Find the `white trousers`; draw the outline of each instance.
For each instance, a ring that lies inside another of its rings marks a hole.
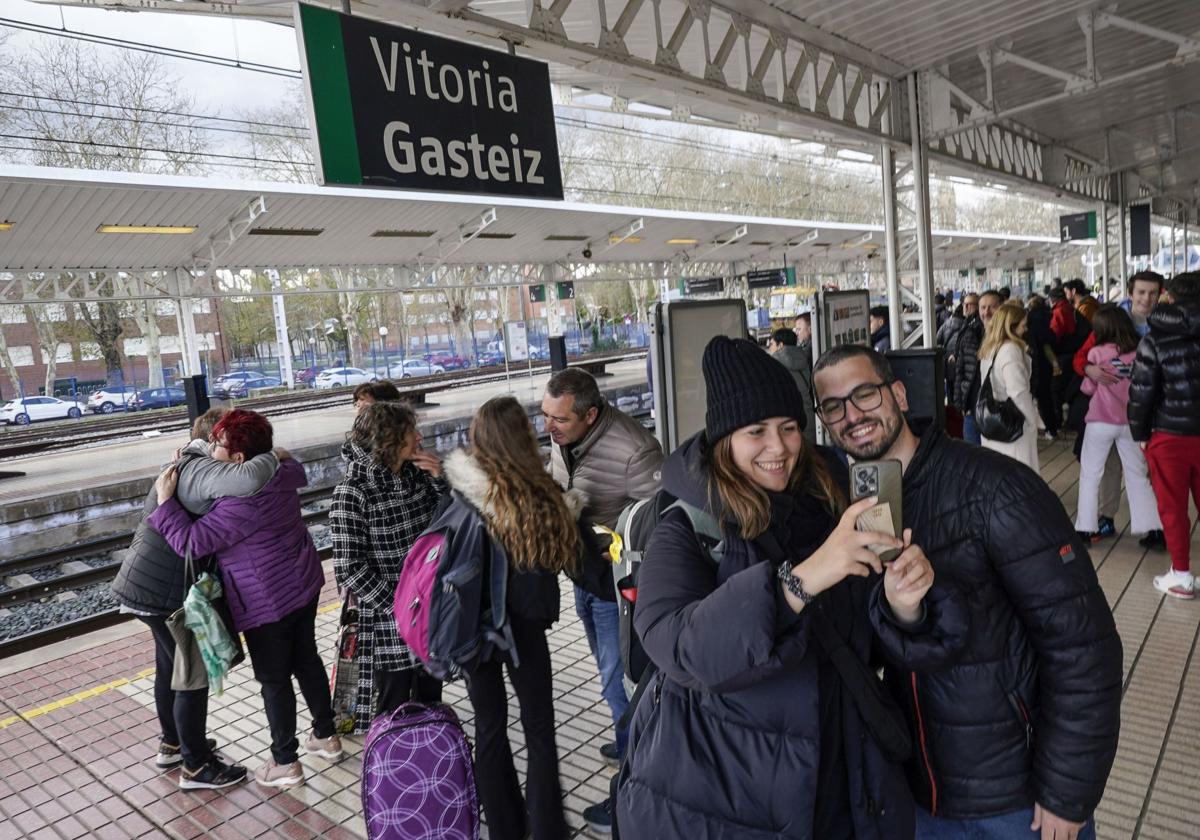
[[[1144,454],[1132,437],[1129,426],[1095,422],[1088,422],[1086,426],[1082,445],[1077,514],[1075,525],[1076,531],[1093,532],[1098,528],[1098,509],[1100,485],[1105,472],[1105,463],[1114,444],[1121,461],[1131,513],[1131,532],[1138,534],[1162,528]]]

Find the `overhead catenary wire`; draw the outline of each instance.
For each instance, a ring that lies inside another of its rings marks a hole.
[[[108,46],[185,60],[297,79],[301,78],[301,72],[297,69],[280,67],[173,48],[146,44],[112,37],[77,32],[9,18],[0,17],[0,26]]]

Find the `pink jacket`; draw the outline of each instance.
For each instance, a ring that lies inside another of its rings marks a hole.
[[[1089,408],[1085,418],[1086,422],[1097,422],[1118,425],[1128,425],[1127,408],[1129,402],[1130,380],[1128,372],[1117,383],[1110,385],[1100,385],[1085,376],[1081,385],[1082,392],[1091,396]],[[1116,344],[1109,343],[1092,347],[1087,356],[1087,363],[1111,367],[1113,362],[1123,363],[1127,370],[1131,368],[1136,355],[1136,349],[1120,355]]]

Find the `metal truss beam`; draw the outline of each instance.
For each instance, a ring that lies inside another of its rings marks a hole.
[[[235,216],[230,218],[224,227],[210,236],[208,242],[192,255],[190,262],[190,270],[193,277],[197,277],[203,272],[211,270],[216,267],[219,260],[236,242],[250,230],[256,220],[267,211],[265,196],[259,195],[253,199]]]

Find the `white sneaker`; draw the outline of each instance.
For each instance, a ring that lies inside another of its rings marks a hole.
[[[1170,596],[1187,600],[1194,599],[1194,576],[1189,572],[1181,572],[1171,569],[1165,574],[1154,578],[1153,582],[1156,589]]]

